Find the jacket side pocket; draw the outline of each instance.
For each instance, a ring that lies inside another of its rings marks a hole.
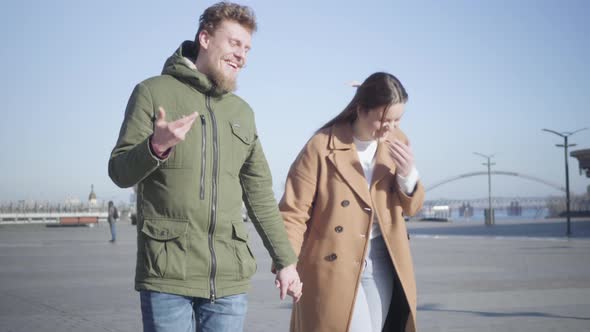
[[[243,221],[242,221],[232,223],[233,231],[232,238],[234,243],[236,254],[238,260],[239,266],[238,273],[239,271],[239,279],[249,278],[255,273],[257,269],[257,265],[253,254],[247,243],[248,239],[248,231]]]
[[[186,276],[187,244],[187,221],[155,219],[145,219],[141,231],[142,235],[145,267],[148,277],[156,277],[166,279],[185,280]]]

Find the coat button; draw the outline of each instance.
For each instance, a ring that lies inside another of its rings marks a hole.
[[[337,233],[341,233],[343,231],[343,227],[341,226],[337,226],[336,225],[335,230]]]
[[[325,257],[326,260],[329,261],[335,261],[337,259],[337,255],[334,253],[332,253],[332,254]]]
[[[346,207],[350,205],[350,204],[349,200],[344,200],[341,202],[341,206],[344,207]]]

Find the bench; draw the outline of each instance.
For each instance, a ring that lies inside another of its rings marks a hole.
[[[96,216],[80,216],[78,217],[60,217],[59,225],[83,225],[98,224],[98,217]]]

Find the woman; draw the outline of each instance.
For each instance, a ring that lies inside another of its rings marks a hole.
[[[416,331],[416,288],[407,232],[404,217],[415,214],[422,206],[424,195],[414,164],[413,154],[406,136],[398,128],[408,96],[398,79],[388,73],[374,73],[359,86],[351,102],[340,114],[326,124],[309,140],[292,165],[287,178],[285,191],[280,206],[290,240],[299,257],[298,270],[304,287],[302,299],[294,305],[291,320],[291,331],[311,332],[316,331]]]

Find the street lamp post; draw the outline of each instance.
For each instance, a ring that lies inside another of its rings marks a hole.
[[[566,235],[568,238],[571,234],[570,202],[569,177],[568,151],[568,148],[571,147],[576,146],[576,144],[568,144],[568,137],[580,131],[588,129],[589,128],[583,128],[570,132],[558,132],[553,130],[547,129],[542,129],[542,131],[550,132],[563,138],[564,140],[564,144],[556,144],[557,147],[564,147],[565,170],[566,192],[566,214],[567,226]]]
[[[473,153],[484,158],[488,161],[487,162],[482,164],[482,165],[487,166],[488,170],[488,202],[489,204],[488,213],[485,217],[485,223],[486,225],[490,225],[494,224],[494,213],[492,208],[491,189],[491,166],[496,164],[491,162],[491,158],[495,155],[494,154],[490,155],[487,155],[476,152]]]

